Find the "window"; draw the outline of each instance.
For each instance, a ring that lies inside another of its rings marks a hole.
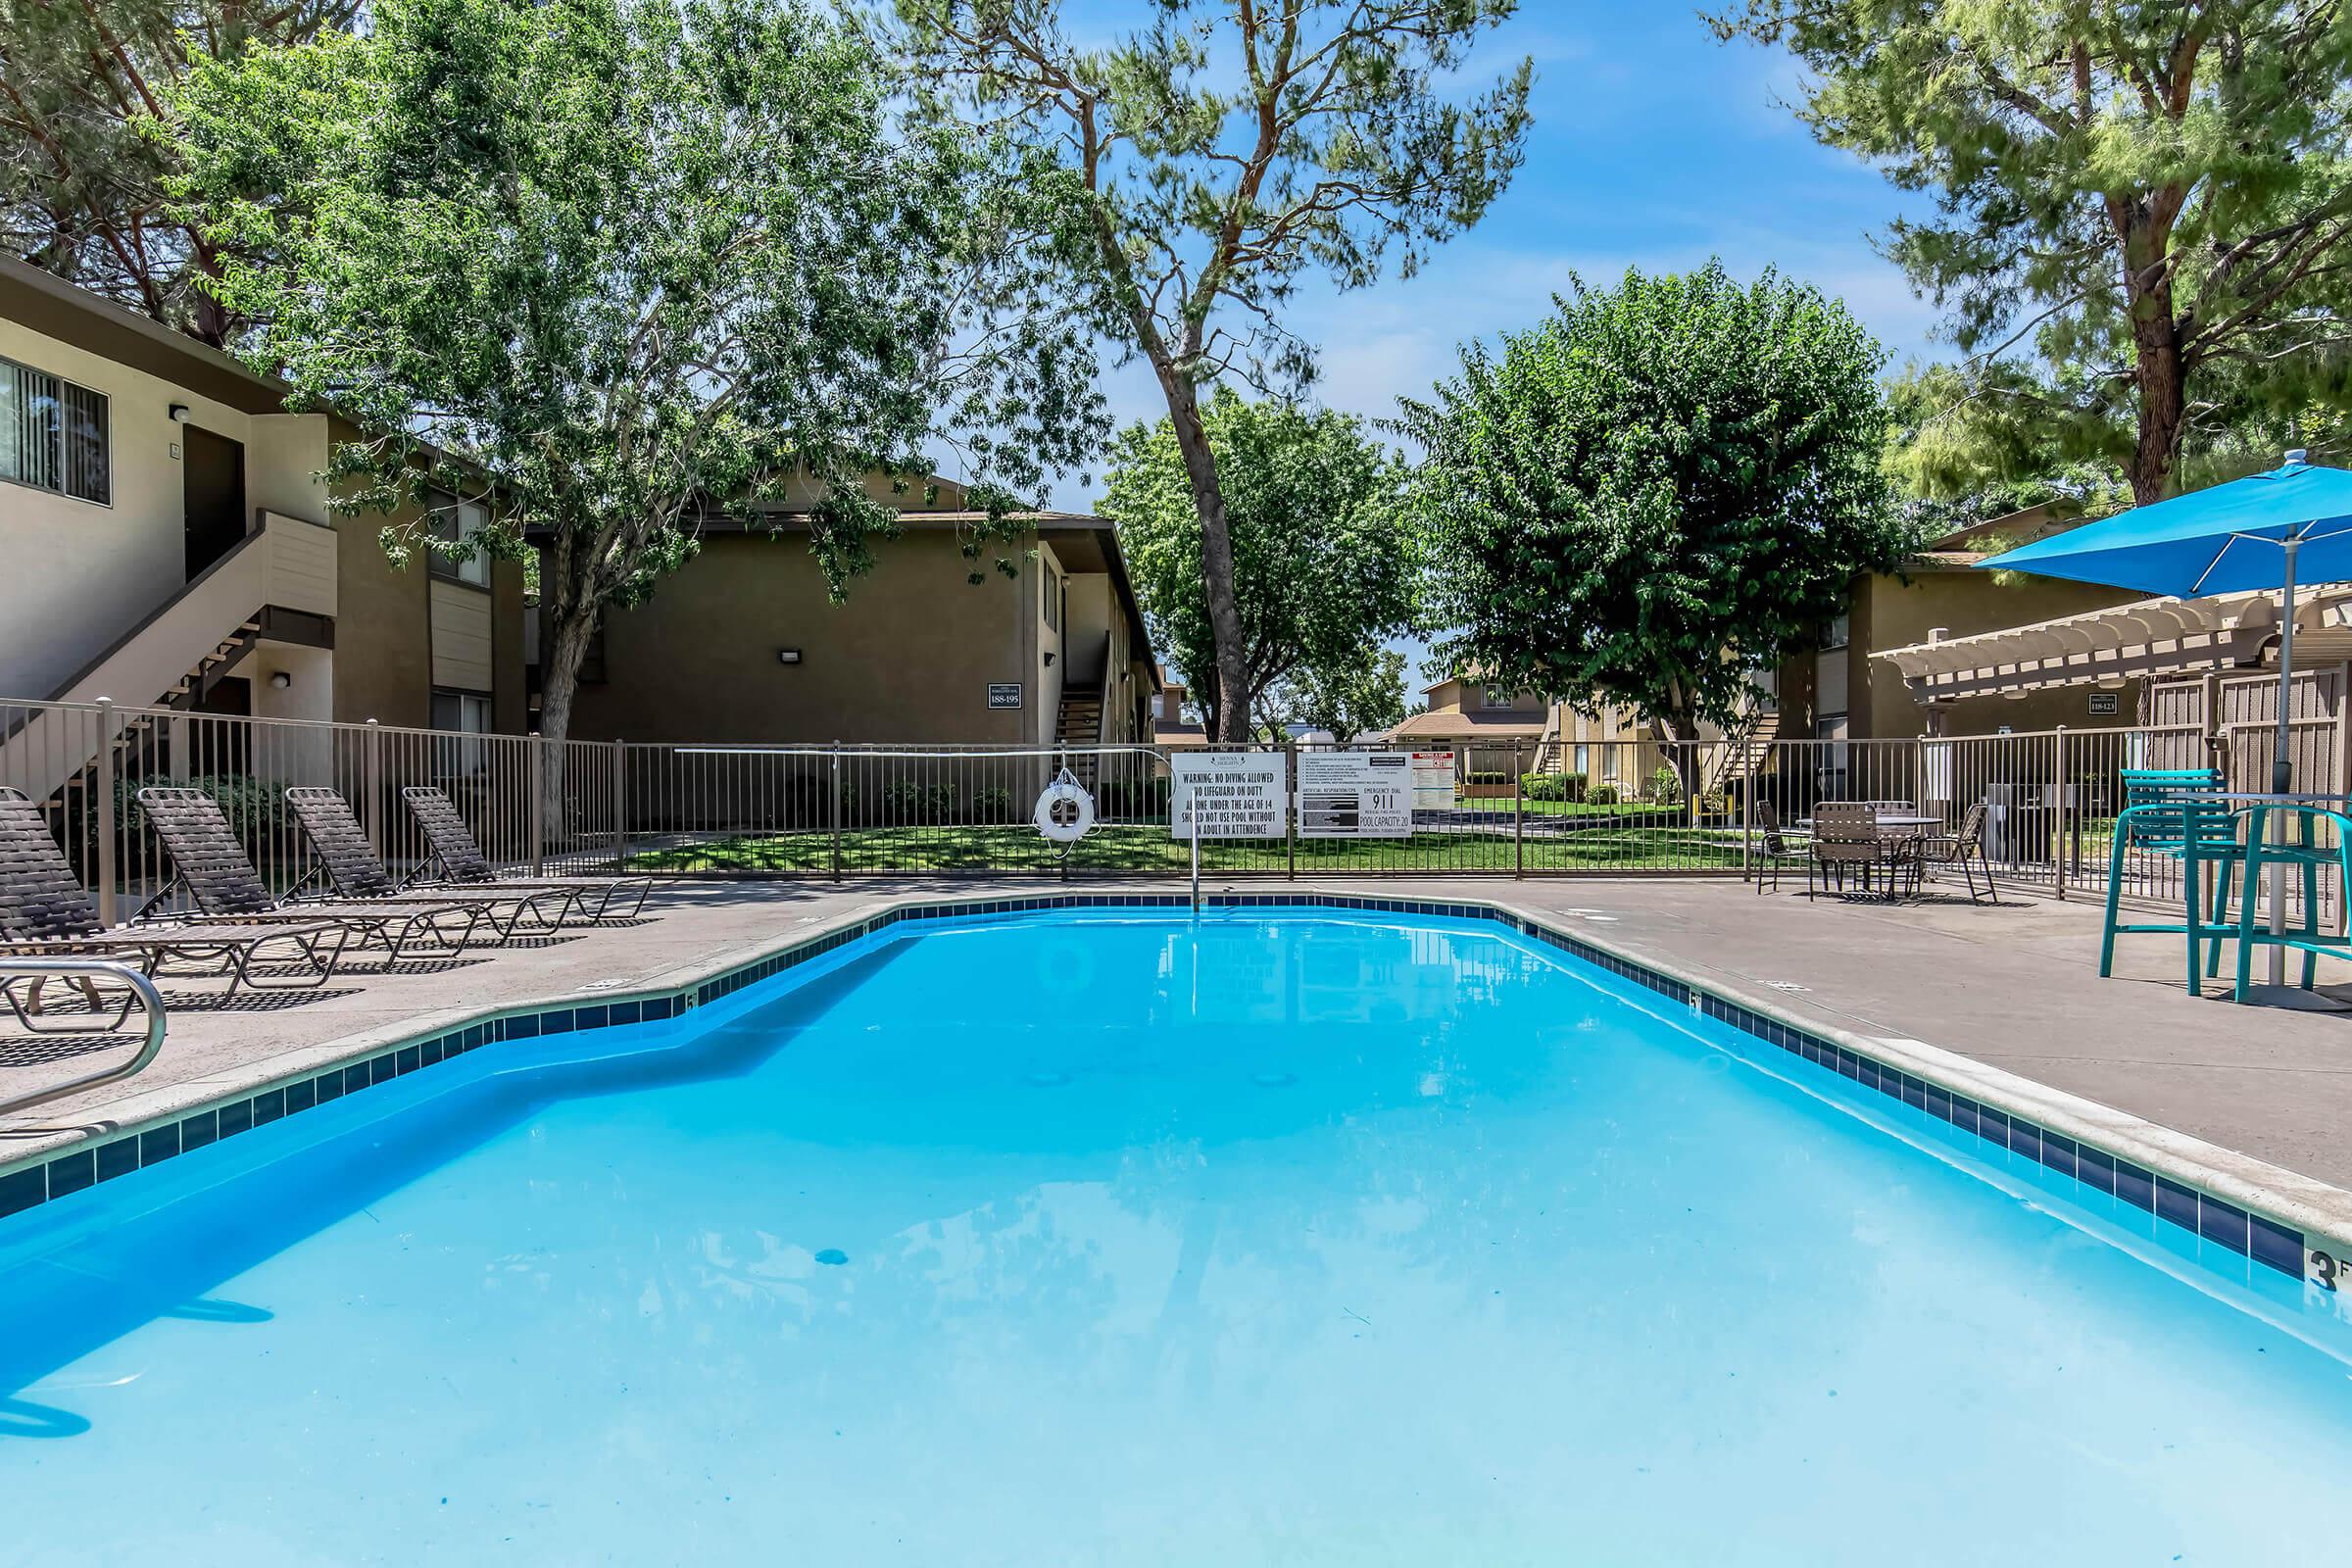
[[[0,478],[101,505],[111,504],[110,405],[104,395],[12,362],[0,361]]]
[[[1850,631],[1850,616],[1841,612],[1824,624],[1821,635],[1821,650],[1828,651],[1848,647]]]
[[[477,535],[488,522],[487,509],[475,502],[459,500],[442,492],[432,493],[432,532],[437,539],[454,545]],[[481,587],[488,583],[489,558],[478,549],[464,558],[435,551],[431,568],[438,575]]]
[[[1483,695],[1484,706],[1490,710],[1512,708],[1517,694],[1508,688],[1487,687]]]
[[[1044,623],[1048,630],[1058,631],[1061,621],[1061,610],[1064,594],[1061,577],[1049,569],[1044,575],[1042,588]]]
[[[485,694],[435,688],[431,696],[431,727],[465,736],[486,735],[492,731],[491,698]],[[483,772],[487,749],[479,740],[450,740],[442,742],[438,749],[438,774],[443,777],[468,777]]]

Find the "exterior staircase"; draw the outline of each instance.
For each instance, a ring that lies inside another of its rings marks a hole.
[[[331,624],[336,609],[336,536],[330,528],[268,514],[262,526],[156,609],[50,695],[48,701],[73,707],[20,709],[0,735],[0,781],[43,802],[90,788],[110,721],[118,759],[138,747],[156,745],[155,732],[173,712],[194,711],[263,635],[280,611],[315,624]],[[102,697],[115,703],[119,719],[92,708]]]
[[[1777,707],[1758,707],[1750,710],[1743,722],[1715,747],[1705,785],[1709,793],[1721,792],[1736,780],[1751,774],[1762,776],[1772,773],[1777,756],[1775,745],[1779,737],[1780,712]]]
[[[1099,758],[1092,753],[1077,754],[1075,749],[1100,745],[1102,725],[1102,690],[1099,687],[1088,688],[1065,686],[1061,695],[1055,733],[1056,744],[1074,749],[1067,761],[1070,770],[1090,792],[1096,788]]]

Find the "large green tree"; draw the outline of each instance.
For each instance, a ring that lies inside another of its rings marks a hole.
[[[2037,416],[2080,437],[2069,455],[2117,461],[2141,504],[2175,491],[2184,441],[2225,427],[2249,405],[2301,404],[2314,384],[2341,379],[2352,200],[2346,134],[2352,24],[2335,0],[1749,0],[1713,20],[1719,31],[1786,45],[1807,69],[1798,113],[1819,138],[1881,164],[1897,186],[1934,195],[1935,216],[1893,223],[1884,243],[1919,289],[1947,309],[1950,338],[1984,368],[2029,345],[2043,365],[2034,387],[1994,382],[1989,392],[2014,400],[2031,389]]]
[[[360,0],[0,0],[0,248],[166,324],[218,346],[229,342],[244,323],[199,281],[221,272],[217,247],[173,211],[165,184],[176,166],[172,142],[153,131],[193,63],[301,41],[353,21]]]
[[[1267,713],[1264,701],[1282,682],[1371,661],[1386,637],[1411,632],[1419,623],[1420,548],[1401,460],[1369,436],[1356,417],[1272,400],[1253,402],[1220,386],[1200,413],[1221,479],[1232,547],[1243,658],[1237,685],[1215,682],[1198,693],[1210,736],[1230,737],[1238,726],[1227,702],[1239,702],[1242,732]],[[1113,519],[1143,609],[1156,638],[1188,677],[1214,667],[1216,636],[1199,564],[1201,520],[1192,495],[1188,464],[1171,419],[1127,427],[1114,444],[1101,510]]]
[[[1270,694],[1267,705],[1271,719],[1278,725],[1296,724],[1329,732],[1337,743],[1347,745],[1369,733],[1390,730],[1406,716],[1407,699],[1403,653],[1396,648],[1365,649],[1359,656],[1329,666],[1310,666],[1286,679]]]
[[[1742,286],[1716,265],[1687,276],[1629,273],[1615,290],[1576,289],[1542,325],[1463,350],[1459,373],[1405,409],[1403,424],[1427,454],[1416,479],[1431,548],[1433,619],[1455,630],[1435,649],[1439,659],[1495,685],[1547,691],[1588,710],[1628,704],[1649,717],[1670,741],[1694,739],[1698,720],[1730,721],[1746,690],[1744,670],[1811,645],[1823,623],[1844,608],[1855,572],[1895,568],[1907,542],[1880,458],[1887,419],[1877,381],[1881,350],[1840,305],[1771,274]]]
[[[1074,44],[1061,25],[1058,0],[897,0],[906,46],[981,124],[1008,127],[1057,162],[1074,221],[1064,259],[1086,287],[1092,324],[1151,366],[1166,403],[1194,513],[1211,658],[1187,669],[1213,705],[1217,739],[1245,740],[1254,698],[1241,564],[1229,519],[1232,499],[1202,415],[1203,386],[1230,375],[1262,392],[1293,392],[1313,370],[1312,351],[1283,325],[1282,310],[1302,278],[1318,271],[1347,289],[1373,281],[1392,257],[1408,276],[1429,247],[1477,221],[1521,161],[1532,67],[1524,60],[1487,87],[1464,86],[1473,41],[1513,13],[1516,0],[1154,0],[1144,23],[1092,47]]]
[[[758,515],[814,484],[811,548],[836,590],[870,563],[866,541],[896,518],[862,484],[871,469],[918,473],[941,446],[958,452],[980,501],[999,513],[1056,465],[1075,465],[1105,436],[1085,331],[1038,295],[1021,172],[979,141],[904,117],[901,84],[854,25],[788,0],[383,0],[368,31],[205,65],[178,101],[189,198],[204,233],[230,248],[222,297],[265,323],[249,349],[312,402],[332,403],[375,433],[336,448],[330,467],[356,505],[389,508],[430,480],[494,494],[542,540],[540,590],[547,645],[542,731],[565,735],[580,661],[604,610],[638,598],[691,554],[704,518]],[[514,548],[508,529],[462,547]]]

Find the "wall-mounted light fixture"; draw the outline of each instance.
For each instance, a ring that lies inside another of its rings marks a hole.
[[[279,670],[272,673],[269,680],[271,687],[278,690],[284,690],[289,689],[292,683],[290,673],[283,670]]]
[[[174,403],[169,406],[169,416],[173,423],[187,423],[191,411],[188,405]]]
[[[1055,657],[1054,653],[1049,651],[1044,654],[1043,659],[1044,665],[1050,667],[1054,662]]]
[[[796,647],[786,647],[775,650],[778,663],[782,665],[799,665],[803,661],[802,649]]]

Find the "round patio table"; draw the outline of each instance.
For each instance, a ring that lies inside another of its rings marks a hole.
[[[2263,842],[2269,808],[2284,806],[2312,806],[2334,809],[2352,803],[2352,797],[2337,794],[2213,791],[2193,791],[2194,798],[2237,804],[2246,808],[2250,818],[2248,851]],[[2286,866],[2281,860],[2271,866],[2269,931],[2273,936],[2284,934]],[[2266,963],[2266,983],[2273,986],[2284,985],[2285,948],[2271,944]],[[2251,897],[2253,890],[2249,887],[2244,896]]]

